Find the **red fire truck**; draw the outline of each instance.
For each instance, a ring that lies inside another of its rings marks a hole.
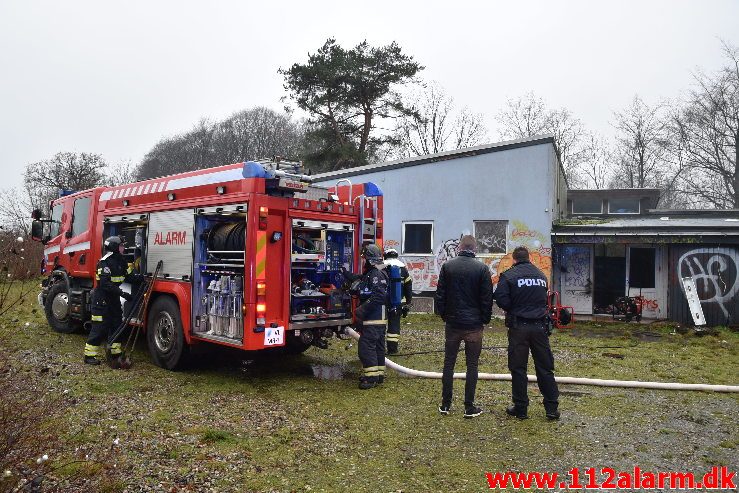
[[[155,281],[144,320],[131,320],[145,330],[151,358],[161,367],[175,369],[185,360],[194,344],[213,343],[251,351],[283,347],[286,352],[301,352],[313,345],[326,348],[327,339],[351,322],[351,298],[339,288],[344,281],[340,268],[358,272],[361,245],[365,242],[382,242],[382,192],[373,183],[345,184],[329,190],[310,186],[310,178],[292,163],[264,162],[242,163],[190,172],[114,187],[103,187],[70,194],[51,202],[51,218],[34,221],[32,236],[44,243],[44,283],[38,298],[54,331],[69,333],[83,328],[90,319],[90,298],[96,265],[103,252],[102,241],[113,234],[126,238],[126,257],[143,273],[151,274],[161,260],[161,273]]]

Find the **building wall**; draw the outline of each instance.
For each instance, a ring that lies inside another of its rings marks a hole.
[[[456,254],[456,247],[462,234],[473,234],[473,222],[477,220],[507,220],[506,253],[484,255],[479,257],[489,267],[496,282],[499,271],[512,266],[511,252],[518,245],[528,246],[532,253],[532,260],[551,278],[551,228],[553,220],[559,218],[566,205],[566,187],[554,146],[550,142],[413,166],[366,173],[348,178],[354,183],[372,181],[383,190],[384,238],[386,247],[402,248],[402,225],[404,221],[433,221],[433,255],[401,255],[413,278],[415,292],[435,290],[441,265]],[[332,186],[336,179],[317,183],[323,186]]]
[[[685,277],[692,277],[695,282],[706,322],[709,326],[722,325],[736,325],[739,321],[739,245],[723,245],[694,244],[690,245],[671,245],[669,257],[668,303],[669,319],[690,325],[693,321],[684,292],[681,279]]]

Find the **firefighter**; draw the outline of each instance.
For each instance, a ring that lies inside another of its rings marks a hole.
[[[359,389],[370,389],[384,382],[385,366],[385,333],[389,280],[384,264],[382,250],[375,244],[367,244],[361,253],[365,263],[360,288],[360,298],[362,302],[357,308],[355,314],[358,329],[361,335],[358,345],[358,355],[363,368],[359,384]]]
[[[394,306],[389,310],[388,317],[387,334],[386,338],[387,342],[387,354],[396,354],[398,351],[398,347],[400,335],[400,322],[401,316],[406,317],[408,313],[413,294],[412,289],[412,280],[404,263],[398,259],[398,251],[392,248],[387,248],[384,256],[386,266],[398,266],[400,270],[400,279],[396,279],[390,278],[391,292],[394,287],[394,283],[401,282],[401,306],[398,308]]]
[[[122,320],[121,296],[128,301],[132,300],[132,295],[121,290],[120,286],[132,273],[132,268],[127,262],[124,256],[124,242],[119,236],[111,236],[105,240],[104,245],[105,255],[97,262],[96,273],[97,286],[92,290],[91,299],[92,328],[85,346],[84,359],[85,364],[100,365],[99,357],[101,345],[107,341],[110,345],[109,349],[110,363],[112,367],[120,367],[120,359],[122,351],[120,334],[113,342],[108,340],[111,333],[120,327]]]
[[[542,395],[546,418],[550,420],[557,420],[560,416],[558,409],[558,388],[554,375],[554,360],[549,341],[549,329],[547,317],[547,278],[539,269],[530,262],[529,251],[524,247],[516,247],[513,252],[514,266],[502,273],[494,295],[496,302],[506,313],[506,325],[508,329],[508,364],[512,379],[512,395],[513,405],[505,409],[508,415],[521,419],[528,419],[527,370],[529,351],[532,355],[537,378],[537,384]]]

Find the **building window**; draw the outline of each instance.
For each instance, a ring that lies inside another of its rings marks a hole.
[[[75,236],[87,231],[89,219],[89,210],[91,198],[89,196],[75,200],[73,212],[72,234]]]
[[[433,222],[403,222],[402,247],[402,254],[425,255],[433,253]]]
[[[603,214],[603,202],[601,197],[579,197],[572,200],[572,214]]]
[[[477,242],[477,254],[483,255],[488,254],[505,254],[507,251],[507,238],[508,220],[486,220],[484,221],[473,221],[474,236]]]
[[[629,288],[655,288],[655,248],[635,248],[630,248],[629,267]]]
[[[638,198],[611,198],[609,201],[609,205],[608,210],[609,214],[636,214],[640,213],[640,202]]]

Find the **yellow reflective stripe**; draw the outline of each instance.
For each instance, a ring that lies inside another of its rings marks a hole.
[[[386,337],[387,340],[396,342],[399,341],[399,334],[392,334],[388,333]]]
[[[114,282],[122,282],[125,280],[125,276],[113,276],[112,278],[111,276],[111,281]]]
[[[385,324],[387,320],[383,319],[379,320],[366,320],[362,322],[365,325],[376,324],[380,324],[384,325]]]
[[[385,367],[377,366],[374,366],[370,367],[365,367],[363,368],[363,372],[366,372],[377,371]]]
[[[92,315],[91,320],[94,321],[99,322],[103,321],[103,316],[101,315]]]
[[[85,346],[84,353],[85,356],[95,356],[98,354],[99,346],[95,346],[90,344],[86,344]]]
[[[131,274],[133,271],[133,265],[132,263],[128,263],[127,272],[129,274]]]
[[[379,376],[383,374],[384,373],[380,371],[376,371],[368,372],[364,371],[363,375],[368,377],[375,376]]]
[[[110,345],[110,351],[112,355],[116,355],[121,354],[122,350],[121,347],[121,343],[114,343]]]
[[[100,279],[99,275],[97,275],[96,274],[95,279],[99,281]]]
[[[412,282],[412,279],[409,277],[407,278],[403,281],[405,283]]]

